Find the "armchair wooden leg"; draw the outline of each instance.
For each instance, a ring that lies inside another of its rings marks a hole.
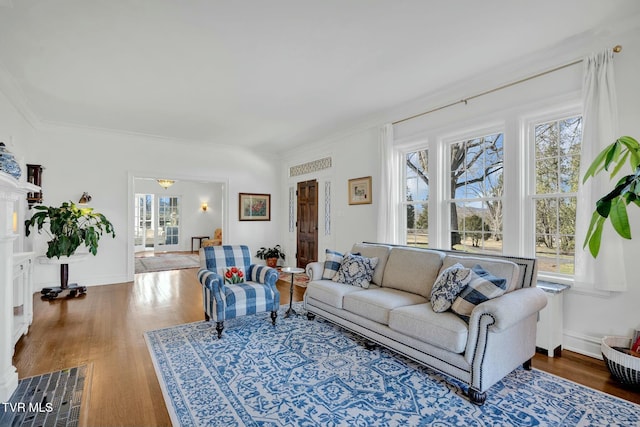
[[[216,328],[218,336],[218,339],[221,339],[223,330],[224,328],[224,322],[220,321],[216,322]]]
[[[277,311],[272,311],[271,314],[272,323],[274,326],[276,325]]]
[[[204,313],[205,321],[209,321],[210,319],[210,317],[206,312]]]

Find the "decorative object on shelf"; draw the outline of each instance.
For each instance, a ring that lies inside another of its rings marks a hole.
[[[206,212],[208,209],[208,203],[206,202],[202,202],[201,204],[201,208],[203,212]]]
[[[27,164],[27,170],[28,182],[37,186],[40,187],[42,186],[42,173],[44,169],[41,165],[31,164]],[[42,190],[37,192],[29,192],[27,195],[27,199],[29,208],[32,208],[34,204],[39,204],[43,202],[43,194]]]
[[[598,154],[588,169],[583,179],[583,183],[603,171],[610,172],[610,179],[613,179],[628,161],[631,168],[632,173],[623,177],[617,181],[612,191],[598,200],[584,241],[583,248],[589,247],[590,252],[594,258],[599,254],[604,222],[609,219],[615,231],[622,237],[626,239],[631,239],[631,233],[626,206],[632,203],[640,207],[640,143],[635,139],[629,136],[622,136]]]
[[[239,193],[239,221],[270,221],[270,194]]]
[[[175,180],[165,179],[157,179],[158,184],[163,188],[166,190],[167,189],[172,186],[175,182]]]
[[[25,221],[26,236],[30,236],[31,228],[35,227],[39,233],[45,232],[52,238],[48,242],[47,258],[51,259],[55,257],[59,260],[63,257],[71,258],[78,248],[82,245],[86,246],[89,252],[95,256],[98,248],[98,242],[103,234],[111,234],[115,239],[115,233],[112,223],[102,214],[93,212],[93,208],[85,207],[78,208],[73,202],[65,202],[59,207],[37,206],[33,208],[38,211],[29,219]],[[44,296],[50,299],[57,297],[59,293],[65,290],[69,290],[69,296],[75,296],[78,292],[82,294],[86,292],[86,286],[68,285],[68,263],[63,258],[60,265],[61,277],[61,287],[44,288],[42,292]]]
[[[0,170],[12,176],[16,179],[20,179],[22,172],[20,166],[15,159],[14,155],[7,150],[5,144],[2,142],[0,142]]]
[[[362,178],[349,179],[349,186],[348,190],[349,198],[349,205],[366,204],[372,204],[372,180],[371,176],[368,177],[360,177]]]
[[[88,192],[83,192],[82,196],[81,197],[78,202],[78,204],[83,205],[87,204],[88,203],[92,200],[92,196],[89,195]]]
[[[274,268],[276,267],[279,259],[281,258],[285,261],[285,254],[281,249],[280,245],[276,245],[276,246],[272,248],[268,248],[262,247],[256,252],[256,257],[260,259],[265,259],[267,266]]]

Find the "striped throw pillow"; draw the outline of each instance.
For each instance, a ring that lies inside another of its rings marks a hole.
[[[468,284],[455,300],[451,308],[453,312],[467,322],[468,322],[473,309],[478,305],[484,302],[502,295],[506,292],[507,284],[506,279],[497,277],[486,271],[479,265],[475,265],[471,270],[471,277]]]
[[[344,255],[341,253],[328,249],[325,250],[326,256],[322,278],[328,280],[332,280],[339,269],[342,263]]]

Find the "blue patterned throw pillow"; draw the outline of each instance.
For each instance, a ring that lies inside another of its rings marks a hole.
[[[471,270],[471,277],[467,286],[456,299],[451,308],[457,315],[467,322],[474,308],[479,304],[504,294],[507,288],[507,283],[506,279],[497,277],[486,271],[479,265],[475,265]]]
[[[364,288],[369,288],[370,282],[373,278],[374,270],[379,260],[377,257],[369,258],[363,256],[350,253],[347,253],[344,257],[339,270],[332,280],[336,282],[357,286]]]
[[[322,279],[330,280],[333,279],[338,270],[339,270],[343,260],[344,254],[328,249],[325,250],[326,255],[323,272]]]
[[[430,301],[434,311],[439,313],[447,311],[461,292],[468,284],[472,277],[470,268],[465,268],[461,263],[456,263],[440,273],[432,288]]]

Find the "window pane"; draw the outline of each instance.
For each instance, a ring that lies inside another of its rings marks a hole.
[[[578,116],[560,121],[559,126],[560,137],[559,144],[560,156],[580,155],[580,146],[582,138],[582,117]]]
[[[420,150],[422,151],[411,152],[406,155],[406,171],[407,201],[424,201],[428,199],[429,188],[428,167],[428,150]]]
[[[428,204],[412,204],[407,206],[407,245],[413,246],[424,247],[428,246]]]
[[[539,270],[561,274],[574,274],[575,243],[576,192],[579,180],[580,158],[580,147],[582,135],[582,117],[578,116],[571,118],[535,125],[536,169],[536,181],[535,190],[537,195],[550,195],[534,199],[535,208],[536,246],[535,252],[539,260]]]
[[[502,199],[504,182],[503,177],[503,133],[499,133],[475,138],[451,144],[451,160],[450,185],[452,201],[451,206],[451,247],[459,250],[476,251],[502,251],[501,237],[497,238],[498,234],[502,232]]]
[[[541,159],[536,162],[536,194],[549,194],[558,192],[558,160],[555,156],[551,158],[545,158]]]

